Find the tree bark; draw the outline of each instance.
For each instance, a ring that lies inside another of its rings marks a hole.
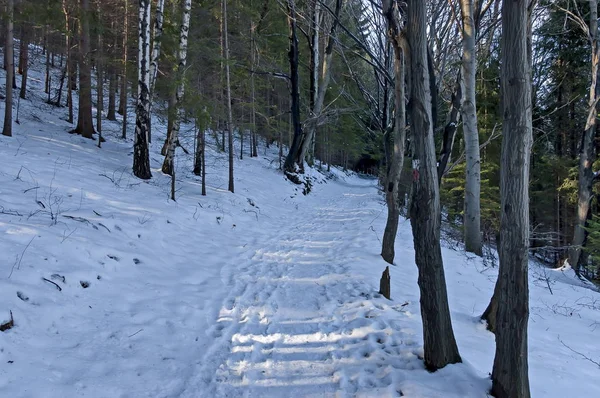
[[[386,262],[393,264],[395,253],[395,243],[400,213],[398,198],[399,185],[401,172],[404,161],[404,143],[406,138],[405,93],[405,70],[403,49],[400,41],[401,29],[399,18],[399,11],[396,1],[388,0],[383,0],[382,5],[388,28],[388,39],[392,46],[394,51],[394,98],[395,116],[393,132],[388,130],[386,142],[387,168],[385,188],[388,213],[382,241],[382,250],[381,255]]]
[[[108,101],[107,120],[116,121],[116,96],[118,83],[116,69],[114,61],[116,55],[117,39],[116,41],[116,34],[112,47],[110,51],[111,59],[108,72],[109,76],[109,86]],[[111,22],[111,30],[114,31],[115,27],[114,22]]]
[[[183,111],[181,107],[181,103],[183,99],[185,87],[185,76],[184,76],[187,59],[187,52],[191,4],[191,0],[185,0],[184,5],[182,22],[180,30],[178,57],[178,64],[176,72],[176,80],[178,84],[175,97],[175,105],[173,125],[168,137],[167,154],[163,163],[162,169],[163,173],[174,176],[174,165],[175,151],[177,146],[181,120],[183,115]]]
[[[97,83],[97,102],[96,125],[96,129],[99,135],[98,142],[98,147],[101,147],[102,135],[102,115],[104,108],[104,92],[103,94],[104,87],[103,44],[102,34],[100,31],[97,38],[97,52],[96,61]],[[97,9],[96,9],[99,19],[101,15],[101,10],[100,3],[97,3]]]
[[[128,90],[127,77],[128,49],[128,0],[125,0],[124,5],[124,19],[122,47],[122,60],[123,64],[122,67],[121,86],[119,106],[118,113],[122,115],[122,139],[126,139],[127,133],[127,94]],[[140,11],[145,5],[145,1],[141,0],[139,5]],[[138,94],[142,92],[138,86]],[[136,120],[137,118],[138,111],[136,107]],[[138,71],[138,77],[140,72]],[[138,97],[138,103],[140,100]],[[140,14],[141,17],[141,10]]]
[[[164,8],[164,0],[158,0],[154,24],[153,37],[152,53],[150,65],[150,111],[151,113],[158,68],[158,63],[161,47],[163,30]],[[148,133],[149,141],[151,143],[151,122]]]
[[[492,394],[499,398],[530,398],[528,374],[527,329],[529,313],[528,302],[529,193],[529,171],[532,140],[531,68],[528,61],[528,46],[527,39],[528,17],[527,8],[530,0],[505,1],[502,7],[501,84],[504,121],[503,126],[501,177],[501,219],[499,253],[500,263],[499,268],[496,325],[496,350],[492,375]]]
[[[316,63],[314,72],[315,76],[313,79],[316,85],[315,90],[314,104],[311,110],[311,118],[306,125],[306,134],[304,135],[299,155],[296,161],[300,165],[309,154],[309,164],[313,164],[314,153],[310,153],[313,148],[315,138],[316,130],[320,122],[319,119],[322,113],[325,97],[330,79],[333,56],[333,46],[335,41],[335,37],[343,1],[341,0],[336,0],[336,4],[331,28],[327,38],[327,43],[324,54],[322,64],[319,61],[319,55],[318,50],[319,44],[317,35],[316,41],[312,44],[315,54],[314,58]],[[314,27],[318,32],[319,25]],[[318,14],[320,15],[320,6]]]
[[[461,0],[461,11],[463,23],[463,38],[462,42],[463,52],[461,71],[463,79],[464,93],[462,106],[463,131],[465,142],[465,153],[466,161],[464,203],[464,230],[465,248],[467,252],[471,252],[479,256],[482,256],[482,244],[480,228],[481,219],[480,208],[480,161],[479,136],[477,124],[476,101],[476,69],[477,65],[476,52],[476,33],[474,17],[474,0]]]
[[[14,71],[13,48],[13,24],[14,2],[13,0],[7,0],[6,27],[5,57],[6,69],[6,88],[5,111],[2,135],[12,137],[12,118],[13,96],[13,92],[12,83]]]
[[[291,93],[291,113],[293,136],[289,151],[284,164],[284,172],[288,174],[297,172],[296,164],[297,154],[300,149],[303,136],[303,134],[300,118],[299,74],[299,53],[297,32],[295,0],[287,0],[286,4],[287,8],[289,29],[289,49],[288,56],[290,67]],[[297,165],[302,168],[303,164]]]
[[[25,99],[26,97],[27,84],[29,67],[28,68],[29,58],[29,44],[30,36],[31,32],[29,31],[30,25],[26,23],[23,23],[22,28],[21,42],[20,49],[20,57],[19,72],[22,76],[21,80],[20,95],[19,93],[20,98]]]
[[[411,221],[415,250],[415,259],[418,269],[418,282],[420,290],[421,313],[423,321],[424,347],[424,360],[426,368],[433,371],[442,368],[448,364],[461,362],[452,327],[447,295],[440,243],[440,231],[441,217],[439,191],[437,176],[431,107],[431,98],[427,60],[426,9],[426,4],[420,0],[410,0],[408,8],[408,42],[411,46],[410,63],[410,72],[411,80],[410,89],[411,129],[415,143],[413,163],[413,198],[411,204]]]
[[[139,0],[139,22],[138,26],[139,30],[138,49],[138,96],[136,108],[136,125],[134,139],[133,174],[141,179],[148,179],[152,178],[149,157],[148,128],[150,115],[149,80],[149,70],[148,70],[150,55],[150,22],[151,0]]]
[[[224,42],[225,64],[226,86],[226,98],[228,141],[228,159],[229,167],[228,190],[233,193],[234,191],[234,157],[233,134],[233,120],[232,116],[231,93],[230,67],[229,63],[230,57],[228,31],[227,0],[223,0],[223,28]]]
[[[79,32],[80,36],[79,47],[79,103],[77,127],[74,132],[81,134],[84,138],[93,139],[94,129],[92,111],[92,93],[91,80],[90,51],[90,40],[89,21],[90,13],[89,0],[80,0],[80,13]]]
[[[591,216],[590,208],[593,197],[593,191],[594,173],[592,168],[597,156],[594,143],[597,129],[598,100],[600,96],[599,68],[600,56],[600,43],[598,39],[598,6],[597,1],[589,0],[590,12],[589,35],[591,49],[591,85],[589,90],[588,111],[588,116],[580,147],[578,187],[578,195],[577,218],[572,244],[569,254],[569,262],[578,275],[582,264],[582,258],[581,254],[587,235],[585,228],[587,221]]]

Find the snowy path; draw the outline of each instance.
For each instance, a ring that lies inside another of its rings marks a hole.
[[[227,269],[226,281],[231,290],[224,302],[214,326],[206,332],[215,339],[199,365],[198,378],[192,380],[182,396],[193,397],[271,396],[276,397],[299,396],[401,396],[399,385],[402,380],[406,389],[410,390],[410,381],[404,380],[401,370],[421,369],[419,339],[413,330],[403,326],[402,318],[413,315],[404,312],[405,303],[391,303],[391,308],[397,311],[396,321],[378,315],[390,307],[382,298],[374,299],[372,287],[350,273],[349,264],[356,260],[355,251],[363,249],[365,228],[374,217],[375,209],[365,209],[366,199],[372,200],[375,192],[373,187],[354,187],[340,198],[332,199],[308,211],[301,219],[291,223],[281,222],[268,239],[255,238],[248,243],[240,266]],[[433,389],[430,396],[438,396]]]

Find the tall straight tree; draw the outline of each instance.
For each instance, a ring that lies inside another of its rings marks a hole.
[[[600,71],[600,44],[598,36],[598,1],[589,0],[590,14],[589,28],[586,32],[591,45],[591,84],[589,89],[588,108],[588,115],[583,136],[581,142],[579,164],[577,221],[569,256],[569,262],[578,274],[582,260],[581,251],[586,239],[586,223],[590,216],[590,208],[593,197],[593,185],[595,176],[592,167],[597,155],[595,141],[597,126],[598,102],[600,95],[600,83],[598,79]],[[582,18],[578,18],[579,26],[586,26]]]
[[[407,39],[411,49],[410,60],[410,103],[411,129],[414,139],[413,176],[413,194],[410,211],[415,251],[415,261],[418,267],[421,311],[423,322],[424,346],[424,358],[426,369],[435,370],[442,368],[448,364],[461,362],[451,323],[440,243],[441,212],[433,133],[432,107],[427,56],[426,12],[427,3],[420,0],[410,0],[408,4]]]
[[[158,68],[158,61],[159,59],[162,41],[164,13],[164,0],[158,0],[155,17],[152,41],[152,52],[150,66],[150,84],[149,88],[150,94],[150,111],[151,111]],[[151,141],[151,125],[150,123],[149,137],[149,141]]]
[[[406,136],[405,97],[405,70],[403,49],[401,43],[401,35],[400,12],[397,0],[382,0],[382,6],[388,29],[388,38],[394,50],[394,100],[395,116],[393,132],[388,131],[386,135],[386,154],[389,154],[387,162],[386,185],[385,189],[388,214],[382,242],[382,250],[381,254],[385,261],[392,264],[395,256],[395,241],[397,233],[400,212],[398,202],[398,191],[402,166],[404,162],[404,145]]]
[[[303,134],[300,119],[300,105],[299,82],[299,46],[297,32],[297,21],[295,0],[287,0],[286,4],[288,17],[289,31],[289,47],[288,56],[290,67],[291,95],[291,110],[290,114],[293,133],[289,151],[284,163],[284,172],[287,174],[297,172],[296,154],[300,151],[301,147]]]
[[[477,65],[476,52],[476,32],[474,16],[474,0],[461,0],[462,28],[462,44],[463,52],[461,70],[463,82],[463,95],[462,110],[463,130],[465,142],[466,176],[464,198],[464,222],[465,250],[481,256],[482,252],[482,245],[480,227],[481,220],[480,207],[480,160],[479,137],[477,123],[476,98],[476,69]]]
[[[529,313],[528,304],[529,194],[529,174],[532,131],[531,69],[528,59],[528,8],[529,0],[504,1],[502,7],[501,84],[504,121],[502,129],[501,200],[501,219],[499,253],[499,274],[497,285],[498,301],[496,319],[496,349],[492,375],[492,394],[498,398],[528,398],[530,394],[528,372],[527,330]]]
[[[232,116],[231,93],[230,67],[229,63],[230,59],[229,42],[228,25],[227,4],[227,0],[223,0],[223,13],[222,17],[223,21],[224,48],[225,62],[226,86],[226,100],[227,118],[228,140],[228,159],[229,167],[228,190],[233,193],[234,191],[234,157],[233,134],[233,120]]]
[[[74,132],[81,135],[86,138],[92,139],[94,132],[92,109],[92,92],[91,71],[90,58],[91,54],[90,47],[90,25],[89,27],[90,11],[89,0],[80,0],[79,45],[79,104],[77,125]]]
[[[7,4],[6,21],[6,31],[5,54],[4,54],[6,66],[6,85],[5,114],[2,135],[12,137],[12,117],[13,95],[13,89],[12,82],[14,74],[13,37],[13,20],[14,4],[13,0],[8,0]]]
[[[133,172],[138,178],[145,179],[149,179],[152,177],[150,167],[148,134],[150,114],[150,105],[149,88],[150,78],[149,71],[150,49],[150,22],[151,0],[139,0],[139,19],[138,26],[139,30],[138,47],[138,95],[136,109],[136,123],[134,141]]]
[[[183,100],[185,85],[184,73],[186,68],[188,40],[190,20],[191,4],[191,0],[184,0],[183,15],[180,31],[178,58],[178,63],[176,73],[177,88],[175,98],[175,116],[171,130],[168,135],[167,152],[162,168],[163,173],[174,176],[174,163],[175,151],[177,146],[181,120],[183,115],[181,104]]]
[[[122,138],[125,139],[127,134],[127,90],[128,86],[127,81],[128,46],[128,27],[129,23],[128,14],[128,0],[125,0],[124,5],[124,20],[122,44],[122,60],[123,68],[122,66],[121,87],[118,113],[122,115]],[[140,0],[140,11],[142,7],[142,1]],[[136,119],[137,117],[137,108],[136,110]],[[151,7],[149,3],[147,7]],[[138,71],[138,77],[139,75],[139,69]],[[147,40],[149,40],[148,36]]]

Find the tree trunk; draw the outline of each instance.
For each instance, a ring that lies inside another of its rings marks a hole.
[[[423,321],[424,345],[424,360],[426,368],[433,371],[442,368],[448,364],[461,362],[452,327],[448,303],[445,279],[440,246],[440,229],[441,217],[439,191],[437,176],[431,108],[431,98],[427,60],[426,9],[426,4],[420,0],[410,0],[408,8],[408,41],[411,46],[410,66],[411,118],[412,123],[411,128],[415,143],[415,154],[413,160],[413,198],[411,204],[411,221],[415,250],[415,259],[419,272],[418,282],[420,290],[421,313]]]
[[[284,165],[284,172],[287,174],[297,172],[296,166],[297,154],[300,150],[303,137],[302,127],[300,120],[300,106],[299,83],[299,55],[296,18],[295,0],[287,0],[288,23],[290,32],[289,39],[289,50],[288,55],[290,66],[291,94],[291,110],[290,115],[292,120],[293,138]],[[303,164],[298,165],[302,170]]]
[[[47,94],[50,94],[51,85],[50,64],[50,51],[47,51],[46,56],[46,60],[45,81],[45,91],[43,91]],[[48,96],[48,103],[50,102],[50,98]]]
[[[138,96],[136,108],[136,125],[134,139],[133,174],[141,179],[149,179],[152,177],[151,172],[149,155],[148,130],[150,115],[149,83],[150,83],[148,66],[150,57],[150,22],[151,0],[139,0],[139,22],[138,26],[139,30],[138,49]]]
[[[588,116],[580,150],[579,168],[577,220],[574,233],[572,245],[569,254],[569,262],[578,275],[582,264],[581,252],[586,240],[587,233],[585,229],[587,221],[591,217],[590,207],[593,197],[593,188],[594,174],[592,167],[596,159],[595,141],[597,126],[598,100],[600,96],[599,68],[600,56],[600,43],[598,39],[598,8],[597,1],[590,0],[590,23],[589,28],[591,44],[591,85],[589,90],[588,109]]]
[[[110,51],[111,59],[108,72],[109,76],[109,86],[108,101],[107,120],[116,121],[116,96],[118,83],[116,69],[114,61],[116,55],[117,39],[116,41],[116,34],[115,37],[112,48]],[[111,22],[111,30],[114,31],[115,27],[114,22]]]
[[[70,60],[73,58],[72,43],[71,38],[72,28],[70,22],[70,18],[68,10],[67,1],[63,0],[62,4],[65,17],[66,47],[66,60],[65,64],[66,76],[64,77],[67,81],[67,95],[68,117],[68,122],[72,124],[74,120],[73,103],[72,91],[73,91],[72,83],[73,67],[73,62]],[[56,104],[60,107],[60,91],[59,93],[59,99]],[[62,80],[61,85],[62,87]]]
[[[172,128],[169,134],[167,148],[167,154],[163,163],[162,169],[163,173],[171,175],[173,178],[175,173],[174,164],[175,152],[178,142],[178,137],[183,111],[181,107],[181,103],[183,99],[185,87],[185,83],[184,76],[187,58],[188,37],[190,20],[191,0],[185,0],[184,5],[182,22],[180,32],[178,58],[178,64],[176,72],[176,80],[178,84],[176,92],[175,103],[175,108],[174,112],[175,116]]]
[[[104,87],[103,48],[103,44],[102,35],[103,34],[99,33],[97,39],[97,52],[96,61],[97,83],[97,103],[96,124],[96,128],[99,135],[98,142],[98,147],[101,147],[102,135],[102,114],[104,107],[104,95],[103,91]],[[97,3],[97,13],[99,19],[101,15],[101,10],[100,3]]]
[[[79,32],[80,36],[79,49],[79,100],[78,119],[77,126],[74,132],[81,134],[84,138],[93,139],[94,130],[92,112],[92,89],[91,85],[90,44],[89,19],[90,15],[89,0],[80,0],[80,13]]]
[[[150,112],[151,112],[153,100],[154,92],[158,69],[158,62],[160,54],[163,29],[164,5],[164,0],[158,0],[154,24],[153,37],[152,53],[150,65]],[[151,122],[148,133],[149,141],[151,143]]]
[[[114,69],[114,65],[111,65],[109,71],[109,86],[108,101],[107,120],[116,121],[116,102],[117,80],[117,75]]]
[[[465,140],[466,173],[465,180],[464,205],[464,230],[465,248],[467,252],[471,252],[479,256],[482,256],[482,246],[480,226],[480,158],[476,106],[476,41],[475,37],[476,33],[474,17],[474,0],[461,0],[461,11],[463,23],[463,38],[462,43],[463,51],[462,64],[461,68],[464,88],[464,94],[462,106],[463,132]]]
[[[173,128],[177,114],[176,113],[176,103],[177,99],[176,94],[176,89],[172,90],[171,95],[170,95],[168,104],[167,115],[167,134],[161,150],[161,155],[166,156],[168,151],[169,145],[170,135],[173,129]]]
[[[27,83],[29,67],[28,68],[29,58],[29,51],[30,25],[25,23],[22,26],[22,31],[20,49],[20,55],[19,72],[22,76],[21,81],[20,94],[20,98],[25,99],[26,97]]]
[[[13,0],[7,0],[6,17],[6,37],[5,48],[6,72],[6,87],[5,110],[4,121],[2,135],[12,137],[12,118],[13,96],[12,82],[14,73],[13,48],[13,20],[14,4]]]
[[[121,86],[119,106],[118,113],[123,116],[122,123],[122,139],[126,139],[127,133],[127,99],[128,87],[127,80],[128,46],[128,0],[125,0],[124,5],[124,19],[122,45],[122,67]],[[140,0],[140,9],[145,6],[146,0]],[[138,112],[136,108],[136,120]],[[140,101],[138,97],[138,102]]]
[[[225,63],[226,85],[226,97],[228,138],[228,157],[229,167],[228,190],[233,193],[234,191],[234,157],[233,134],[233,121],[232,117],[231,94],[230,67],[229,63],[230,55],[229,48],[228,29],[227,0],[223,0],[223,24]]]
[[[527,37],[528,16],[527,12],[528,0],[503,2],[502,10],[501,75],[501,84],[504,121],[503,126],[501,177],[501,219],[499,253],[500,262],[497,292],[496,339],[496,350],[492,375],[492,394],[499,398],[526,398],[530,397],[528,373],[527,330],[529,313],[528,306],[528,258],[529,236],[529,162],[532,143],[531,70],[528,60]]]
[[[386,146],[387,170],[385,188],[388,213],[382,243],[382,250],[381,255],[386,262],[393,264],[395,253],[395,242],[400,214],[399,210],[398,193],[401,172],[404,161],[404,144],[406,136],[405,97],[405,70],[403,49],[400,42],[401,26],[398,16],[397,2],[389,0],[383,0],[382,4],[388,28],[388,38],[394,50],[394,96],[395,116],[393,132],[393,137],[391,131],[387,132]]]
[[[333,55],[333,48],[338,21],[342,6],[342,0],[336,0],[336,4],[331,28],[327,40],[327,44],[324,55],[322,65],[319,62],[318,52],[318,36],[317,42],[312,44],[317,48],[312,50],[316,52],[315,58],[317,63],[316,78],[316,94],[314,102],[314,106],[311,111],[311,116],[312,120],[307,124],[306,134],[304,135],[299,155],[296,161],[298,164],[302,164],[310,150],[313,149],[316,131],[323,108],[326,92],[329,85]],[[309,163],[313,165],[314,152],[309,155]],[[317,25],[316,29],[319,29]]]

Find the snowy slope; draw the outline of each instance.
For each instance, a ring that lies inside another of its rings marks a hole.
[[[160,138],[152,144],[153,179],[147,183],[131,176],[131,141],[120,141],[120,124],[105,123],[106,142],[101,150],[91,141],[65,133],[73,127],[63,120],[66,110],[43,104],[42,74],[34,70],[29,100],[21,102],[21,125],[15,125],[13,138],[0,138],[0,323],[13,313],[16,327],[0,334],[0,396],[21,397],[305,397],[394,397],[486,397],[494,353],[494,338],[478,320],[492,293],[497,270],[484,268],[480,260],[467,258],[464,253],[447,249],[443,251],[455,332],[464,362],[430,374],[422,366],[422,337],[416,269],[409,221],[401,221],[397,242],[397,266],[392,267],[392,302],[375,293],[385,264],[378,254],[386,212],[374,181],[336,172],[336,179],[321,180],[307,197],[277,171],[276,149],[261,148],[260,157],[236,162],[236,194],[227,193],[226,156],[211,148],[207,157],[208,196],[200,196],[200,181],[189,172],[192,158],[178,152],[178,202],[169,201],[170,178],[161,174]],[[533,397],[573,397],[600,396],[599,367],[583,356],[600,362],[596,328],[600,323],[600,296],[577,281],[569,270],[547,270],[531,265],[530,374]],[[155,124],[154,135],[164,135],[164,129]]]

